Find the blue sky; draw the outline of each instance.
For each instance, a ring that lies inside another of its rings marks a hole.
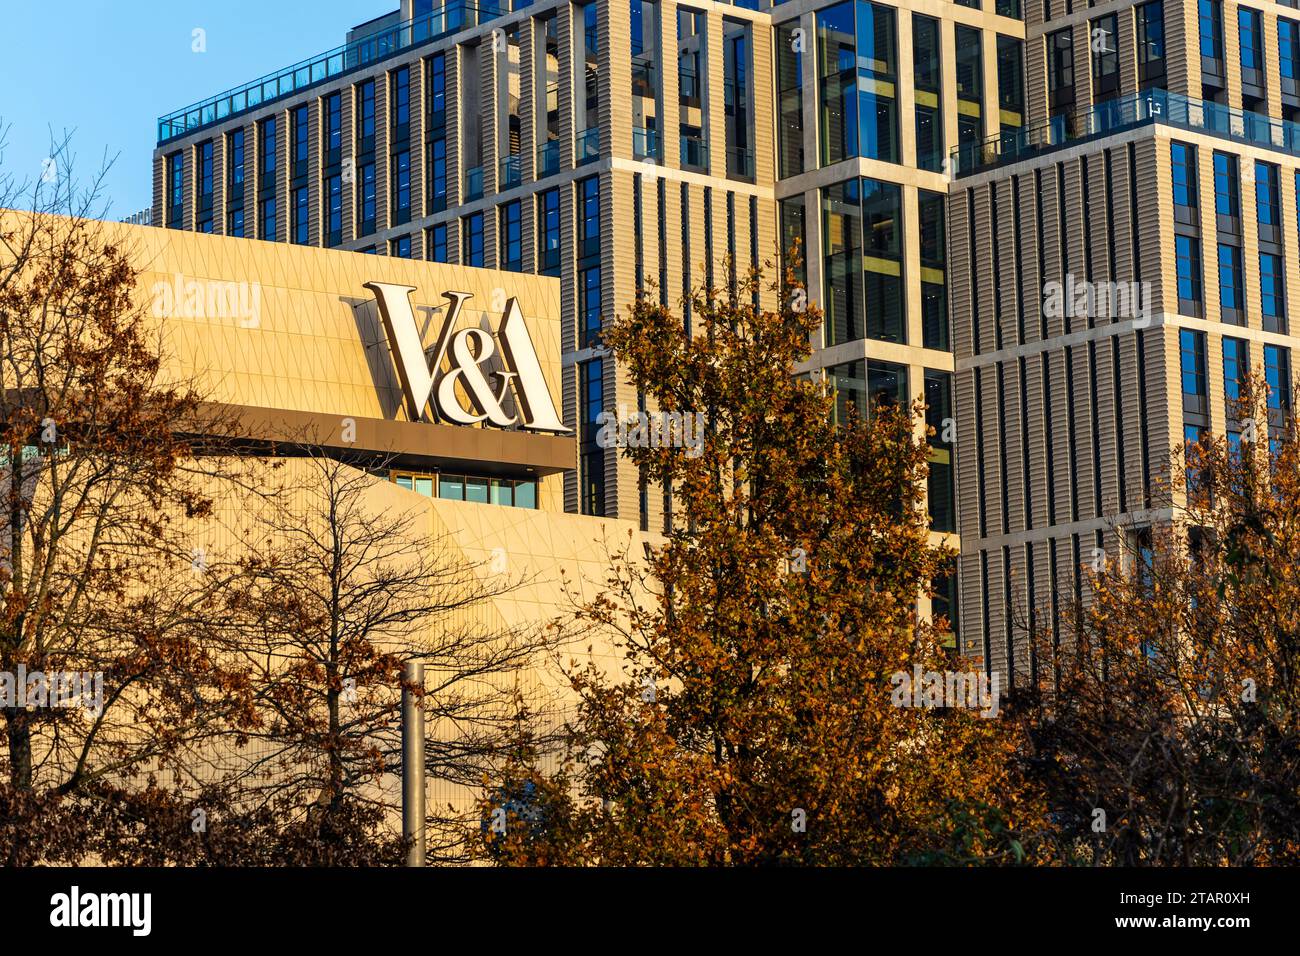
[[[23,180],[39,176],[49,152],[50,132],[72,131],[77,178],[82,180],[99,170],[106,156],[117,158],[105,181],[104,198],[111,203],[109,218],[122,218],[151,204],[150,163],[159,116],[343,43],[347,28],[398,8],[400,0],[5,0],[4,32],[0,42],[0,127],[8,127],[1,167]],[[206,30],[206,53],[193,53],[195,28]]]

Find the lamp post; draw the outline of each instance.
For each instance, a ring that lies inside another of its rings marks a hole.
[[[425,766],[424,745],[425,737],[424,716],[421,698],[424,687],[424,665],[419,662],[410,661],[405,664],[402,700],[402,787],[403,835],[410,843],[406,860],[407,867],[423,867],[425,863],[426,844],[425,823]]]

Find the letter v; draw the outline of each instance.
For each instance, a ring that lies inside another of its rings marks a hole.
[[[469,292],[443,292],[444,297],[451,303],[438,339],[435,358],[431,367],[423,348],[410,301],[410,295],[416,287],[377,282],[365,284],[365,288],[373,292],[395,361],[411,419],[417,421],[422,420],[446,351],[448,339],[457,319],[463,302],[473,296]]]

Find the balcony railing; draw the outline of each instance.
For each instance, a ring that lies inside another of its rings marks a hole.
[[[632,83],[632,91],[634,95],[638,95],[644,98],[652,98],[656,95],[657,84],[655,67],[653,62],[645,60],[633,60],[631,65]]]
[[[754,167],[754,152],[748,148],[735,147],[727,149],[727,176],[752,180],[755,176]]]
[[[660,138],[658,130],[634,127],[632,132],[634,157],[639,160],[652,159],[661,159]]]
[[[517,154],[512,154],[503,159],[500,164],[498,191],[518,187],[521,182],[521,157]]]
[[[576,149],[576,164],[580,165],[592,162],[599,158],[600,140],[598,127],[591,127],[578,134],[575,145]]]
[[[707,169],[709,161],[709,154],[708,143],[700,137],[682,135],[681,140],[681,166],[701,170]]]
[[[483,168],[481,165],[465,169],[465,194],[464,201],[468,202],[481,198],[483,194]]]
[[[699,79],[696,71],[679,66],[679,99],[692,105],[699,105],[700,99]]]
[[[952,151],[953,173],[960,178],[984,169],[1015,162],[1094,137],[1141,125],[1157,123],[1210,134],[1300,156],[1300,124],[1245,111],[1159,89],[1152,89],[1110,100],[1073,114],[1057,116],[1047,123],[1002,133],[981,142],[959,146]]]
[[[536,162],[536,178],[540,179],[558,173],[559,169],[559,141],[551,141],[538,148]]]
[[[399,54],[407,50],[451,35],[469,27],[493,20],[509,9],[509,2],[450,0],[431,13],[400,23],[167,115],[159,118],[158,137],[160,143],[240,114]]]

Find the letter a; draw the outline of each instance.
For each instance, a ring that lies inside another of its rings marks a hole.
[[[507,303],[500,327],[501,348],[508,365],[516,374],[516,393],[526,427],[536,430],[565,433],[572,430],[563,425],[557,413],[532,341],[515,297],[511,297]]]

